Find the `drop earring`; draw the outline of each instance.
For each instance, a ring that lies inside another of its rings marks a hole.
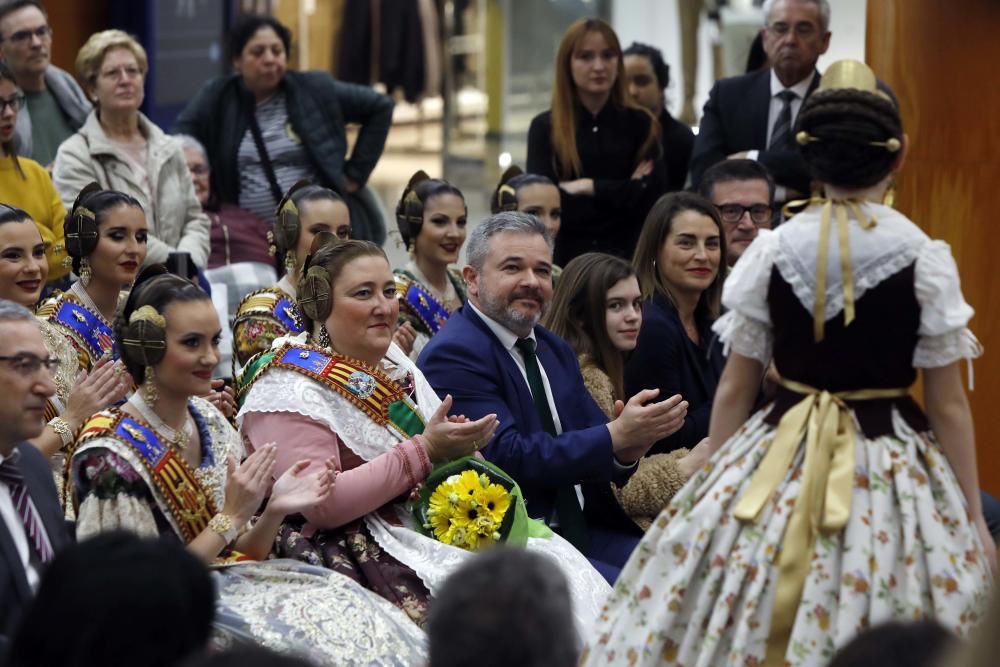
[[[88,286],[92,278],[92,271],[88,259],[85,257],[81,259],[80,264],[79,276],[81,282],[84,287]]]
[[[318,336],[318,342],[320,347],[327,348],[332,348],[331,340],[327,329],[325,325],[321,325],[320,330]]]
[[[144,373],[144,381],[142,387],[142,398],[151,409],[158,399],[158,394],[155,382],[155,372],[152,366],[146,366]]]

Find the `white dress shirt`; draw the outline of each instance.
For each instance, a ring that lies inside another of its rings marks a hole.
[[[15,508],[10,490],[6,483],[0,482],[0,517],[6,526],[11,537],[25,573],[29,585],[32,591],[36,590],[40,579],[39,574],[30,561],[30,555],[28,539],[20,516]],[[6,459],[0,454],[0,465]]]

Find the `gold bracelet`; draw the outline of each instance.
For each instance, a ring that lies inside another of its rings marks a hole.
[[[227,545],[231,544],[237,537],[237,529],[232,519],[229,515],[217,512],[209,522],[207,527],[224,539]]]
[[[61,439],[63,449],[73,442],[73,431],[68,422],[61,417],[55,417],[49,421],[47,425],[53,429]]]

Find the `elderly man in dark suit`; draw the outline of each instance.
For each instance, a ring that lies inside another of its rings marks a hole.
[[[59,360],[50,358],[34,316],[25,307],[0,299],[0,385],[5,389],[0,403],[0,540],[0,657],[5,653],[7,640],[14,628],[21,611],[33,594],[45,565],[69,540],[48,462],[27,440],[38,436],[43,429],[46,400],[57,391],[50,371]]]
[[[575,354],[566,342],[536,324],[552,298],[552,245],[543,225],[532,216],[511,211],[492,215],[472,232],[467,248],[469,265],[463,269],[470,300],[426,346],[417,363],[437,392],[454,396],[454,411],[474,419],[494,412],[501,424],[483,454],[515,478],[523,490],[529,515],[545,520],[586,555],[604,576],[612,582],[642,535],[611,498],[610,482],[625,483],[638,461],[655,441],[678,430],[687,411],[679,395],[654,403],[658,390],[641,391],[619,408],[619,416],[610,423],[586,391]]]
[[[769,0],[765,4],[766,25],[762,30],[762,41],[772,67],[754,73],[720,80],[715,85],[704,108],[699,133],[696,138],[690,165],[692,184],[697,186],[707,167],[728,158],[747,158],[759,161],[767,167],[777,184],[776,202],[784,202],[809,193],[810,176],[796,145],[793,131],[795,120],[805,98],[815,90],[819,81],[816,62],[829,46],[830,6],[828,0]]]

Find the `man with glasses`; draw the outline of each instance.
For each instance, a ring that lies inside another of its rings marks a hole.
[[[731,268],[755,239],[760,228],[771,229],[774,213],[773,200],[776,186],[767,168],[757,161],[746,159],[730,159],[718,163],[708,168],[704,173],[699,184],[699,193],[715,205],[722,219],[725,236],[727,265]]]
[[[52,65],[50,61],[52,34],[45,10],[34,0],[16,0],[0,6],[0,55],[11,70],[20,88],[24,91],[26,102],[19,112],[16,124],[16,145],[18,154],[29,157],[46,166],[52,163],[59,145],[81,127],[92,106],[83,91],[70,74]]]
[[[6,654],[6,643],[15,626],[19,615],[36,590],[43,569],[58,551],[69,542],[49,463],[27,440],[39,436],[44,426],[46,401],[56,390],[52,372],[59,359],[50,358],[35,317],[29,310],[10,301],[0,300],[0,385],[4,389],[0,405],[0,497],[0,637],[0,655]]]
[[[714,85],[704,109],[699,133],[696,138],[691,161],[691,182],[697,187],[709,166],[730,158],[745,158],[758,161],[767,167],[777,184],[774,201],[781,203],[807,195],[810,190],[810,176],[794,139],[795,120],[805,98],[814,91],[820,79],[815,63],[829,46],[830,5],[828,0],[768,0],[764,5],[766,24],[762,31],[762,39],[771,67],[750,74],[720,80]]]

